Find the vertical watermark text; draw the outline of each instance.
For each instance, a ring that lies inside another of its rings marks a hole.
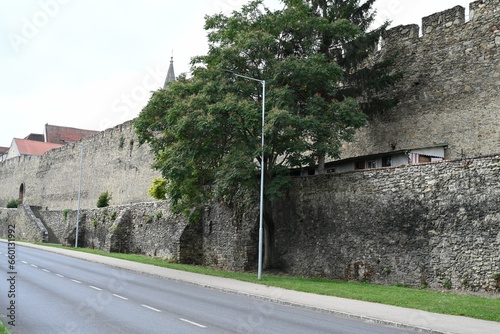
[[[8,324],[14,327],[16,320],[16,278],[17,274],[16,267],[16,255],[15,232],[15,224],[9,224],[8,227],[8,269],[7,274],[8,290],[7,294],[8,300],[7,314],[6,315],[8,319]]]

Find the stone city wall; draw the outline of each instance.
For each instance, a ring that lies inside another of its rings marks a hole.
[[[201,231],[189,225],[183,216],[172,214],[166,201],[157,201],[118,206],[111,206],[104,208],[80,210],[78,246],[104,250],[109,252],[136,253],[176,261],[201,263]],[[50,237],[49,242],[59,243],[71,246],[75,245],[77,215],[77,211],[44,210],[39,208],[36,213],[47,227]],[[181,245],[181,240],[189,238],[190,242],[186,245]]]
[[[276,250],[279,264],[284,271],[296,275],[313,276],[391,284],[401,283],[416,286],[426,285],[436,288],[451,284],[452,288],[487,291],[498,290],[498,282],[492,278],[500,269],[500,155],[486,157],[417,165],[295,178],[293,187],[284,198],[274,201],[274,218],[276,226]],[[258,208],[255,198],[246,194],[232,204],[211,204],[205,210],[202,223],[188,224],[184,217],[171,214],[165,201],[82,210],[79,225],[79,245],[108,251],[140,253],[182,262],[199,263],[229,270],[254,270],[257,263]],[[50,210],[39,208],[33,211],[49,230],[49,241],[75,245],[76,211]],[[19,223],[19,209],[1,209],[2,232],[6,223],[13,220]]]
[[[202,262],[202,239],[201,224],[188,224],[187,220],[181,215],[172,214],[166,201],[155,201],[119,206],[113,206],[97,209],[84,209],[80,211],[78,227],[78,246],[103,250],[108,252],[135,253],[161,258],[175,262],[192,263],[198,264]],[[10,209],[0,208],[0,237],[7,238],[7,224],[16,224],[16,239],[21,240],[56,243],[75,247],[77,214],[77,210],[48,210],[38,207],[32,208],[34,214],[41,222],[43,231],[48,231],[48,238],[43,240],[44,233],[23,207],[16,209]]]
[[[20,207],[17,209],[12,209],[0,208],[0,237],[7,238],[8,234],[9,225],[15,226],[15,232],[14,236],[16,240],[28,240],[38,242],[47,242],[48,238],[47,230],[37,218],[33,216],[33,213],[29,207],[18,206]]]
[[[275,221],[277,228],[277,250],[280,262],[284,269],[293,274],[309,276],[322,276],[337,279],[357,280],[391,284],[402,283],[416,286],[427,285],[441,289],[447,280],[456,288],[479,290],[498,290],[498,284],[492,276],[500,271],[500,155],[478,159],[461,160],[438,163],[299,178],[295,180],[293,188],[284,199],[276,202]]]
[[[401,95],[401,104],[384,115],[371,115],[370,125],[357,134],[355,142],[345,146],[343,157],[360,155],[447,142],[447,158],[462,156],[469,158],[440,163],[298,178],[285,199],[276,201],[277,253],[283,269],[295,274],[387,283],[402,283],[440,287],[449,281],[454,288],[494,290],[498,285],[491,277],[500,271],[498,251],[500,247],[500,157],[491,155],[497,153],[500,142],[499,93],[500,85],[499,44],[499,0],[484,0],[471,3],[470,18],[466,23],[460,6],[424,19],[424,35],[420,38],[416,26],[400,26],[389,31],[379,57],[392,50],[400,49],[399,65],[406,77],[395,88]],[[80,173],[80,146],[83,151],[79,245],[112,251],[135,252],[191,263],[202,263],[232,270],[254,269],[257,261],[257,199],[253,202],[244,196],[238,205],[210,205],[206,210],[201,224],[188,224],[183,217],[171,214],[165,202],[142,203],[150,200],[147,190],[158,173],[149,168],[154,159],[147,145],[139,147],[131,121],[82,140],[48,152],[40,157],[19,157],[0,163],[0,207],[4,207],[10,199],[23,197],[24,203],[35,208],[34,213],[47,227],[49,241],[74,244]],[[34,239],[24,222],[26,218],[19,209],[0,209],[2,232],[6,223],[20,220],[18,239]],[[96,210],[97,198],[105,190],[112,194],[111,207]],[[490,154],[488,158],[468,159],[478,154]]]
[[[47,152],[41,156],[21,157],[10,159],[0,164],[0,207],[5,207],[9,199],[16,199],[20,197],[20,188],[24,190],[24,203],[33,206],[39,206],[43,208],[58,210],[68,209],[77,210],[80,174],[80,146],[83,152],[82,166],[81,208],[95,208],[99,195],[107,190],[112,194],[111,204],[135,203],[150,200],[147,190],[151,185],[151,181],[160,174],[150,168],[154,158],[146,144],[140,147],[131,122],[127,122],[75,143],[71,143],[59,148]]]
[[[230,204],[213,203],[205,209],[202,220],[203,228],[203,264],[227,270],[234,270],[238,271],[251,270],[257,268],[258,256],[258,220],[259,214],[258,199],[258,195],[253,197],[247,193],[240,196],[240,200],[235,203]]]
[[[450,147],[446,152],[446,159],[496,154],[500,145],[500,12],[500,0],[483,0],[470,3],[469,18],[466,23],[464,8],[460,6],[423,18],[422,36],[419,36],[419,25],[398,26],[389,30],[383,40],[383,46],[374,56],[375,60],[384,58],[389,54],[397,53],[396,62],[396,69],[402,72],[403,77],[391,90],[390,97],[398,96],[400,103],[390,111],[370,116],[369,125],[356,133],[354,143],[345,143],[341,158],[347,158],[397,150],[431,146],[435,144],[447,143]]]

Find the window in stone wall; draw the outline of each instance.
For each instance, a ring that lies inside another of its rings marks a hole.
[[[355,170],[360,170],[365,169],[365,161],[359,161],[355,162]]]
[[[25,194],[25,184],[23,183],[21,183],[19,190],[19,198],[18,198],[20,203],[23,203],[24,198]]]
[[[420,155],[419,154],[419,158],[418,162],[421,163],[427,163],[431,162],[431,158],[430,156]]]
[[[366,168],[370,169],[371,168],[377,168],[377,165],[376,160],[370,160],[366,162]]]
[[[387,156],[382,158],[382,167],[388,167],[392,166],[392,158],[391,156]]]

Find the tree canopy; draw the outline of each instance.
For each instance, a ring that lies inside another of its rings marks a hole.
[[[391,83],[390,77],[376,68],[365,68],[364,62],[373,49],[385,26],[366,32],[373,20],[372,0],[360,5],[358,0],[282,0],[283,8],[275,11],[266,8],[262,0],[254,0],[228,16],[221,14],[206,17],[205,28],[208,33],[208,54],[192,58],[192,72],[190,77],[181,76],[167,88],[154,92],[149,102],[134,122],[140,143],[148,142],[155,155],[154,168],[158,169],[166,180],[167,196],[172,202],[174,209],[193,215],[212,196],[228,202],[239,188],[258,189],[260,168],[264,169],[265,178],[266,218],[266,237],[272,237],[273,227],[270,212],[270,199],[281,194],[290,184],[290,169],[316,165],[326,156],[334,158],[339,156],[342,142],[351,140],[356,129],[365,125],[366,118],[360,101],[367,101],[368,91]],[[225,69],[253,78],[266,81],[265,122],[264,135],[265,141],[264,160],[261,159],[261,118],[262,88],[261,83],[226,73]]]

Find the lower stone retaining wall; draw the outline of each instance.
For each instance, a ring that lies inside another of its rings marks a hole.
[[[200,263],[202,242],[201,224],[189,225],[184,216],[171,214],[166,200],[157,202],[139,203],[131,205],[113,206],[97,209],[81,210],[79,219],[78,240],[78,246],[115,252],[136,253],[163,258],[174,261],[193,263]],[[77,212],[68,210],[60,211],[54,211],[35,208],[34,212],[41,220],[49,232],[49,242],[75,246]],[[6,230],[8,223],[15,222],[17,231],[16,238],[21,240],[40,241],[33,233],[28,233],[27,226],[31,226],[33,231],[37,229],[35,224],[30,223],[21,209],[0,209],[1,237],[7,237]],[[181,240],[188,240],[189,244],[181,246]]]
[[[15,234],[14,236],[16,240],[26,240],[38,242],[47,242],[48,238],[48,234],[47,231],[40,221],[33,214],[33,213],[29,207],[20,206],[16,209],[0,209],[0,236],[7,239],[9,225],[15,225]]]
[[[337,174],[332,174],[295,178],[293,187],[284,198],[273,202],[276,228],[276,255],[283,270],[291,274],[391,284],[401,283],[415,286],[446,287],[477,291],[498,291],[500,282],[493,277],[500,272],[500,155],[483,158]],[[229,270],[254,270],[257,264],[258,228],[258,197],[245,194],[237,202],[230,204],[212,204],[206,208],[201,224],[190,224],[181,216],[172,214],[165,201],[82,210],[79,225],[79,245],[108,251],[133,252],[189,263],[199,263]],[[34,211],[48,229],[49,241],[75,245],[76,211],[52,211],[40,209]],[[6,225],[14,221],[18,230],[17,239],[36,240],[26,222],[21,209],[0,209],[1,234],[6,237]]]
[[[203,217],[203,264],[226,270],[232,270],[241,271],[254,269],[257,267],[258,239],[258,221],[259,207],[253,203],[258,203],[258,196],[253,196],[254,201],[248,199],[252,197],[247,194],[242,196],[238,203],[232,205],[222,204],[213,204],[206,208]]]
[[[3,238],[7,239],[9,234],[9,225],[12,225],[16,223],[18,219],[18,216],[22,213],[19,210],[10,208],[8,209],[0,208],[0,236]],[[15,236],[13,236],[17,238],[17,233],[23,234],[22,233],[19,229],[18,229]]]
[[[428,285],[435,288],[449,287],[473,290],[497,290],[498,283],[492,276],[500,271],[500,155],[483,158],[349,173],[337,175],[322,175],[296,179],[292,191],[282,200],[276,202],[275,221],[277,228],[277,248],[279,260],[288,272],[299,275],[314,276],[392,284],[401,283],[415,286]]]

